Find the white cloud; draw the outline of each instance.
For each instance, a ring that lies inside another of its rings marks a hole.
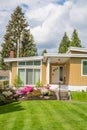
[[[0,2],[0,29],[1,27],[0,36],[0,43],[2,40],[2,38],[5,32],[6,26],[14,9],[15,9],[17,5],[21,5],[23,9],[24,12],[25,10],[25,15],[30,26],[31,31],[34,37],[34,39],[38,47],[38,50],[39,52],[45,48],[47,48],[49,52],[56,52],[57,50],[57,48],[64,33],[66,31],[70,38],[74,28],[76,28],[78,32],[80,38],[84,47],[87,47],[86,43],[87,39],[87,1],[85,0],[66,0],[64,4],[61,5],[57,3],[62,1],[60,0],[18,0],[20,1],[16,0],[14,2],[11,0],[4,0]],[[27,8],[22,5],[28,5],[26,6],[30,8]]]

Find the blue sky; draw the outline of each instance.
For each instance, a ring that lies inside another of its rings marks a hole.
[[[37,46],[39,54],[41,54],[43,49],[47,49],[47,52],[57,52],[58,47],[62,37],[63,37],[64,32],[66,32],[70,39],[74,29],[77,29],[79,37],[80,37],[82,44],[83,47],[87,47],[87,1],[85,0],[13,0],[15,1],[9,0],[0,0],[0,43],[4,42],[3,41],[3,37],[5,33],[6,29],[7,24],[8,26],[8,22],[10,19],[11,15],[15,9],[18,5],[22,7],[24,13],[27,21],[30,26],[30,28],[31,32],[34,37],[35,42]]]

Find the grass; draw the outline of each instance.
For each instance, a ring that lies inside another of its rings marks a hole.
[[[72,100],[77,101],[87,102],[87,92],[71,92],[71,94]]]
[[[61,101],[53,100],[45,101],[30,101],[16,102],[2,106],[0,106],[0,130],[87,130],[87,104],[85,103],[74,103]]]

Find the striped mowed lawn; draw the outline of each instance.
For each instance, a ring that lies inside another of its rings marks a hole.
[[[0,130],[87,130],[87,104],[85,103],[75,103],[54,100],[40,101],[42,100],[36,100],[34,101],[28,101],[16,102],[2,106],[0,106]]]

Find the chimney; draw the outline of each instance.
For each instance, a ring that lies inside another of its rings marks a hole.
[[[14,58],[14,51],[12,49],[10,52],[10,58]]]

